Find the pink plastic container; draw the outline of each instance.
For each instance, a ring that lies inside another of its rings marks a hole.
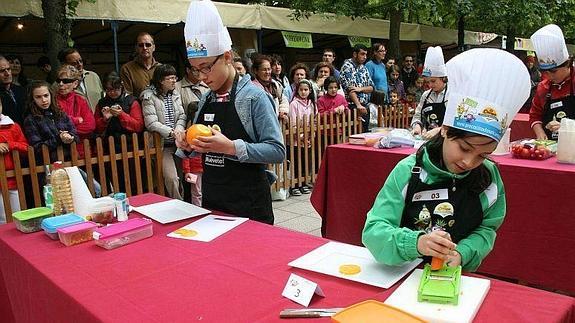
[[[93,237],[95,241],[96,245],[100,246],[106,249],[114,249],[121,246],[147,238],[153,235],[152,221],[145,218],[134,218],[126,221],[106,226],[106,227],[96,229],[93,233]]]
[[[87,221],[82,223],[70,226],[57,229],[58,234],[60,242],[67,246],[70,246],[88,241],[93,239],[93,231],[97,228],[97,224],[91,221]]]

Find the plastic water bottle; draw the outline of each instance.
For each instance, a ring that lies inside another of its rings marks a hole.
[[[45,165],[46,183],[43,187],[43,194],[45,202],[45,206],[51,209],[55,208],[54,207],[53,200],[53,189],[51,183],[51,173],[49,165]]]
[[[61,161],[53,163],[53,170],[51,176],[52,189],[54,208],[54,214],[57,215],[70,213],[74,212],[73,198],[72,193],[70,180],[68,175],[63,166]]]
[[[128,200],[125,193],[118,193],[114,194],[115,205],[115,209],[117,221],[121,221],[120,222],[128,220],[128,213],[129,209]]]

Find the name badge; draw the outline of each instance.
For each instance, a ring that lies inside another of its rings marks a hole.
[[[215,117],[215,114],[204,114],[204,121],[213,122]]]
[[[550,109],[555,109],[563,106],[563,102],[562,101],[558,101],[558,102],[551,103],[550,105]]]
[[[430,190],[418,192],[414,194],[412,200],[413,202],[420,201],[442,200],[447,200],[448,198],[448,189],[439,189],[437,190]]]
[[[422,112],[428,112],[432,110],[434,108],[431,106],[429,106],[424,108],[423,107]]]
[[[314,294],[324,297],[324,294],[320,287],[316,283],[294,274],[291,274],[281,295],[293,301],[306,307],[308,306]]]

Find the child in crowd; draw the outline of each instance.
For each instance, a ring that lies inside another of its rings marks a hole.
[[[391,90],[390,93],[390,102],[389,107],[393,109],[397,109],[400,107],[401,101],[400,103],[400,98],[398,92],[394,90]]]
[[[394,65],[390,67],[389,80],[388,78],[390,97],[391,99],[391,93],[392,91],[396,92],[397,95],[400,100],[404,100],[405,98],[405,92],[404,85],[400,77],[400,68],[396,65]]]
[[[12,151],[15,150],[23,154],[27,153],[28,143],[19,125],[13,121],[10,117],[2,114],[2,105],[0,101],[0,154],[4,159],[5,170],[9,171],[14,169],[14,163],[12,157]],[[20,211],[19,194],[17,189],[17,185],[15,177],[7,177],[8,188],[8,192],[12,212]],[[0,196],[0,224],[6,223],[6,214],[3,200]]]
[[[334,112],[338,114],[342,114],[346,110],[348,110],[348,103],[344,96],[339,92],[340,86],[339,82],[335,76],[331,76],[326,78],[323,84],[325,95],[321,96],[318,100],[318,113],[321,114]]]
[[[52,161],[56,161],[57,157],[56,152],[58,146],[63,145],[67,146],[74,142],[79,140],[75,127],[69,116],[60,109],[55,96],[50,90],[50,84],[43,82],[35,82],[30,85],[29,96],[27,102],[27,107],[29,114],[24,121],[24,131],[29,144],[34,147],[37,157],[42,156],[42,146],[47,146],[49,150]],[[69,154],[69,149],[64,152]]]
[[[411,92],[415,95],[415,102],[419,102],[424,91],[428,89],[428,87],[423,76],[419,76],[416,80],[414,86],[409,88],[407,91],[408,93]]]
[[[301,125],[304,121],[310,122],[316,112],[315,98],[311,81],[302,78],[297,84],[295,88],[296,94],[293,100],[290,104],[290,125],[295,126],[298,119]],[[292,177],[297,178],[300,176],[299,165],[301,161],[301,176],[305,177],[307,175],[305,172],[305,150],[310,148],[309,142],[303,142],[303,138],[304,134],[302,133],[296,138],[294,146],[300,147],[294,152],[294,157],[292,161],[293,166],[292,169],[293,173]],[[307,185],[304,178],[301,187],[297,182],[294,188],[291,189],[290,193],[295,196],[312,193],[310,189]],[[298,151],[299,151],[302,156],[298,157]],[[288,159],[291,153],[288,150]]]
[[[472,49],[456,56],[447,63],[447,74],[450,80],[454,80],[453,91],[458,97],[448,101],[443,124],[440,131],[416,152],[399,162],[391,172],[368,213],[361,240],[377,261],[389,265],[400,265],[422,257],[428,262],[433,256],[443,260],[447,266],[462,266],[463,271],[475,271],[493,248],[497,230],[504,220],[506,210],[505,193],[502,180],[496,164],[488,159],[497,146],[509,123],[529,95],[530,83],[527,71],[520,60],[511,54],[498,49]],[[499,122],[484,122],[480,120],[483,109],[492,109],[497,116],[503,116]],[[460,122],[461,112],[465,108],[474,118],[470,121]]]
[[[382,91],[372,91],[370,98],[370,102],[368,106],[370,118],[369,123],[369,129],[376,127],[378,127],[378,111],[380,107],[384,107],[386,99],[386,94]]]
[[[186,198],[191,197],[191,203],[198,206],[202,206],[202,187],[201,183],[203,171],[202,158],[199,154],[197,156],[184,158],[182,160],[182,171],[184,175],[184,181],[192,185],[186,186],[184,183],[184,197]],[[190,102],[188,109],[186,112],[189,121],[187,126],[189,127],[194,119],[195,111],[197,111],[199,102]]]
[[[415,109],[417,105],[417,101],[415,100],[416,96],[416,95],[414,92],[410,91],[408,91],[406,95],[406,100],[404,104],[408,106],[410,116],[412,116],[415,111]]]
[[[236,70],[240,76],[240,77],[244,76],[247,72],[244,62],[240,57],[235,57],[233,63],[233,65]]]

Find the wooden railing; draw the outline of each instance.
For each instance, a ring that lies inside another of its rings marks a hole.
[[[56,152],[56,159],[51,158],[48,148],[44,145],[39,157],[32,147],[28,148],[27,156],[22,156],[16,151],[11,152],[14,163],[14,169],[6,171],[4,158],[0,158],[0,174],[6,174],[0,177],[0,189],[8,222],[12,222],[12,207],[10,203],[8,191],[8,178],[15,178],[19,195],[20,209],[42,206],[41,194],[45,176],[45,166],[57,161],[62,161],[64,166],[78,166],[86,172],[88,188],[94,197],[94,178],[101,184],[102,195],[109,195],[108,184],[112,184],[115,189],[121,186],[119,181],[123,181],[123,185],[128,196],[144,193],[144,188],[149,192],[153,192],[163,195],[164,191],[162,168],[162,144],[160,135],[143,132],[142,136],[143,148],[136,133],[129,137],[122,135],[119,144],[120,151],[116,151],[116,144],[114,137],[108,137],[106,141],[98,137],[93,143],[86,139],[83,144],[84,158],[79,158],[76,142],[71,144],[68,153],[64,147],[60,146]],[[117,162],[121,162],[124,178],[119,178]],[[33,205],[28,205],[27,200],[33,199]],[[108,149],[103,149],[106,143]],[[134,182],[136,187],[131,187]],[[135,176],[131,180],[131,174]]]
[[[94,195],[94,179],[100,183],[103,196],[109,194],[108,183],[117,190],[122,182],[128,196],[150,192],[164,195],[165,191],[162,170],[162,143],[160,135],[144,132],[142,141],[135,133],[131,137],[122,136],[119,145],[120,150],[116,151],[117,143],[112,136],[106,139],[98,138],[94,141],[84,140],[84,158],[80,158],[75,143],[71,144],[69,155],[62,146],[57,149],[55,161],[51,157],[47,147],[43,147],[39,157],[31,146],[26,156],[22,156],[16,151],[11,152],[15,166],[13,170],[6,171],[4,158],[0,158],[0,190],[8,222],[12,221],[12,211],[8,191],[8,178],[15,178],[19,195],[20,209],[42,206],[41,194],[44,183],[45,165],[49,165],[57,160],[63,161],[64,166],[78,166],[86,172],[89,191]],[[340,114],[326,114],[313,116],[309,119],[299,120],[294,124],[281,120],[281,128],[288,153],[283,163],[268,166],[278,175],[278,180],[271,186],[273,191],[287,190],[299,184],[315,182],[318,169],[327,146],[347,142],[349,136],[361,132],[361,125],[356,110]],[[393,109],[380,107],[378,111],[378,127],[406,128],[409,126],[410,119],[407,108]],[[295,167],[289,163],[297,162],[299,165],[297,174],[293,171]],[[124,175],[120,179],[118,166]],[[310,148],[301,150],[302,144]]]

